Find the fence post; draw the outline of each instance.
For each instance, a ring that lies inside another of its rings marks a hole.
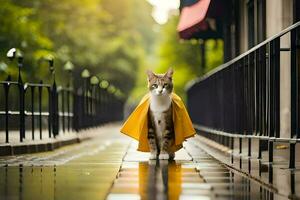
[[[31,121],[32,119],[31,123],[32,135],[32,140],[36,139],[35,138],[35,134],[34,136],[35,132],[35,126],[34,111],[34,95],[35,87],[33,86],[30,87],[31,91]]]
[[[72,81],[72,74],[74,67],[73,63],[69,61],[67,61],[64,66],[64,70],[68,72],[68,78],[66,94],[67,95],[66,99],[67,97],[67,114],[68,112],[67,121],[67,128],[68,132],[70,131],[70,127],[71,125],[70,120],[71,122],[70,111],[71,113],[70,106],[70,98],[72,90],[71,87],[72,89],[71,85]],[[73,113],[73,118],[74,116],[74,111]],[[75,98],[75,95],[74,96]]]
[[[8,103],[9,87],[10,86],[7,82],[5,85],[4,83],[5,100],[5,125],[6,139],[6,143],[9,143],[9,133],[8,129],[9,131],[8,124],[9,117],[8,110]],[[6,80],[8,82],[11,81],[11,76],[9,75]]]
[[[56,83],[54,80],[52,87],[51,93],[52,99],[52,126],[53,136],[56,137],[59,133],[59,123],[58,106],[58,96]]]
[[[87,69],[83,70],[81,75],[83,82],[79,88],[75,89],[71,86],[72,76],[72,67],[70,62],[65,66],[65,70],[69,72],[69,79],[67,85],[67,89],[60,90],[56,83],[53,56],[49,55],[45,57],[41,57],[39,61],[47,61],[49,64],[49,68],[52,78],[51,84],[44,84],[42,80],[37,83],[23,82],[21,72],[23,65],[23,55],[19,49],[13,48],[8,51],[7,56],[11,61],[16,58],[19,72],[17,81],[12,81],[10,76],[4,81],[0,81],[4,91],[4,113],[5,142],[9,144],[9,123],[10,115],[18,116],[19,139],[22,143],[26,136],[25,123],[26,119],[25,102],[27,98],[26,92],[29,91],[31,96],[28,96],[29,106],[31,113],[28,119],[31,126],[31,139],[35,141],[35,126],[38,126],[40,139],[44,139],[42,122],[44,117],[48,117],[48,130],[49,138],[59,136],[60,126],[60,106],[62,106],[62,126],[63,132],[73,129],[77,131],[89,127],[94,127],[103,123],[119,119],[118,111],[120,111],[121,101],[116,94],[118,90],[106,80],[102,80],[96,76],[91,76]],[[11,112],[9,106],[9,91],[12,85],[16,85],[19,95],[19,99],[15,99],[18,107],[15,112]],[[48,100],[48,110],[43,112],[43,99]],[[62,92],[62,98],[60,98],[59,92]],[[45,93],[48,99],[43,98]],[[71,109],[73,112],[73,118],[71,115]],[[69,114],[65,116],[65,110]],[[35,107],[37,107],[37,111],[35,113]],[[48,91],[43,92],[44,88]]]
[[[56,83],[55,76],[54,62],[52,58],[51,58],[48,60],[49,62],[50,71],[53,77],[53,83],[51,91],[51,110],[52,130],[54,138],[59,134],[59,121],[58,104],[58,95]]]
[[[39,119],[39,131],[40,139],[41,141],[43,137],[42,136],[42,90],[43,92],[41,85],[38,89],[38,103]],[[43,82],[41,79],[39,83],[40,84],[41,84],[42,86]],[[49,136],[51,136],[50,134]]]
[[[24,86],[21,75],[21,69],[23,66],[23,57],[22,53],[19,49],[13,48],[9,50],[6,55],[8,59],[12,60],[11,61],[15,58],[17,58],[18,74],[18,80],[19,98],[19,118],[20,136],[20,142],[23,142],[23,140],[25,137],[25,117],[24,98]],[[8,110],[6,110],[6,117],[8,117]],[[8,127],[6,131],[7,137],[8,135]],[[7,96],[8,94],[8,88],[7,90]],[[6,119],[6,122],[8,122],[8,119]],[[7,106],[6,109],[8,109]],[[8,142],[8,137],[7,140]]]
[[[80,125],[79,118],[80,113],[79,111],[80,107],[79,106],[79,102],[80,100],[76,89],[74,89],[73,98],[73,120],[72,125],[73,123],[73,128],[77,133],[79,130]]]

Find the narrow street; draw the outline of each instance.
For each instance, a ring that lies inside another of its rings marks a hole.
[[[61,148],[52,152],[22,155],[17,156],[1,157],[0,164],[0,188],[0,199],[107,199],[111,200],[118,199],[189,199],[272,199],[277,196],[285,199],[283,195],[277,194],[275,190],[254,180],[248,178],[225,165],[208,154],[197,143],[197,139],[193,138],[186,142],[183,149],[177,152],[175,161],[148,161],[148,154],[135,151],[137,144],[127,137],[118,132],[120,125],[113,124],[98,128],[99,135],[91,140]]]

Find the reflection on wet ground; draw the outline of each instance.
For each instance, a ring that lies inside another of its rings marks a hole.
[[[7,167],[1,168],[0,174],[1,176],[1,189],[0,193],[1,199],[99,199],[103,199],[106,195],[101,193],[101,189],[106,189],[110,187],[109,181],[114,177],[109,175],[103,176],[103,175],[115,170],[111,166],[101,167],[89,167],[82,170],[77,167],[70,167],[72,166],[62,167],[49,166],[39,167],[27,167],[21,166],[17,167]]]
[[[119,136],[118,131],[118,127],[106,127],[105,130],[101,129],[99,130],[102,134],[98,137],[88,141],[79,144],[68,146],[52,152],[14,156],[4,157],[0,157],[0,199],[26,199],[31,200],[35,199],[39,200],[54,199],[60,200],[67,199],[85,199],[89,200],[98,199],[105,199],[114,179],[119,170],[125,152],[131,140]]]
[[[128,150],[121,168],[108,196],[108,200],[121,199],[149,199],[153,200],[168,199],[204,199],[259,199],[263,200],[280,199],[284,199],[288,197],[277,193],[276,189],[263,184],[227,167],[222,163],[216,160],[202,150],[190,144],[185,144],[185,150],[179,152],[175,161],[170,162],[164,161],[147,161],[146,156],[135,151],[134,144]],[[144,160],[139,162],[137,160]]]
[[[222,162],[214,158],[193,141],[185,142],[185,148],[176,153],[176,161],[148,161],[148,154],[137,152],[135,143],[119,134],[116,127],[108,130],[106,134],[96,139],[48,153],[4,157],[0,158],[0,199],[84,199],[105,199],[114,200],[118,199],[127,200],[135,199],[152,200],[177,199],[188,200],[199,199],[203,200],[210,199],[257,199],[264,200],[298,198],[300,193],[299,186],[300,174],[297,170],[291,171],[279,165],[273,165],[259,161],[249,160],[237,160],[242,167],[248,167],[252,173],[252,178],[229,167]],[[263,184],[260,180],[265,180]]]

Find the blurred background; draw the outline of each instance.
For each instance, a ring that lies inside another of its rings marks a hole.
[[[13,47],[19,47],[24,53],[24,66],[22,73],[24,81],[37,82],[41,79],[45,82],[50,81],[49,68],[39,61],[41,57],[52,54],[55,58],[56,75],[59,85],[66,76],[63,68],[68,61],[74,65],[74,83],[76,87],[76,79],[80,77],[82,68],[87,68],[90,72],[108,81],[121,90],[125,96],[129,96],[128,103],[133,105],[147,92],[146,69],[150,69],[157,73],[163,73],[171,66],[174,70],[175,92],[185,98],[184,88],[187,82],[202,75],[213,68],[223,63],[223,42],[219,39],[209,39],[205,41],[206,56],[206,67],[201,65],[201,40],[197,39],[185,40],[180,39],[176,30],[179,18],[179,0],[120,0],[116,1],[106,0],[6,0],[1,0],[0,13],[0,80],[4,80],[9,73],[13,79],[17,79],[18,71],[17,67],[9,67],[13,64],[6,59],[6,52]]]
[[[111,179],[126,177],[124,182],[114,182],[124,184],[123,192],[144,191],[147,186],[137,184],[136,168],[142,160],[123,140],[119,140],[119,124],[104,130],[104,134],[94,128],[109,122],[120,121],[128,115],[147,91],[147,68],[161,74],[171,67],[175,70],[174,77],[175,92],[184,100],[199,138],[185,149],[187,157],[177,166],[188,169],[186,175],[176,174],[168,179],[151,177],[162,182],[150,183],[153,187],[166,189],[168,184],[179,183],[173,178],[182,178],[182,194],[202,195],[216,193],[216,198],[229,199],[281,199],[286,198],[299,199],[300,149],[300,0],[0,0],[0,148],[0,155],[12,155],[52,150],[58,147],[55,139],[78,142],[79,131],[88,137],[89,133],[100,133],[99,141],[81,149],[53,157],[44,156],[20,157],[20,162],[14,158],[0,160],[0,199],[12,196],[21,199],[28,194],[32,197],[32,184],[39,183],[40,189],[33,191],[39,194],[50,195],[42,192],[45,186],[52,196],[69,195],[68,187],[73,195],[85,195],[83,188],[95,195],[95,181],[81,174],[83,168],[88,170],[99,166],[98,161],[108,168],[92,178],[101,178],[98,184],[107,183],[107,172],[116,167]],[[86,163],[78,168],[58,166],[57,171],[60,176],[56,176],[56,165],[45,170],[44,166],[73,159],[75,154],[84,156],[71,164]],[[134,175],[116,176],[125,152],[133,157],[123,160],[126,167],[126,162],[136,162],[130,170]],[[168,171],[156,166],[149,171],[166,175]],[[222,162],[214,161],[207,154],[211,154]],[[35,146],[41,139],[44,145],[40,147]],[[45,178],[35,173],[41,173],[44,167]],[[192,178],[202,176],[201,181]],[[66,170],[70,179],[65,179]],[[230,168],[224,171],[224,164]],[[134,185],[133,190],[126,188]],[[211,167],[212,171],[204,171]]]

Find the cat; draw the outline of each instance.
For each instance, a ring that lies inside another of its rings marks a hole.
[[[163,160],[174,159],[175,153],[170,151],[169,147],[175,142],[174,128],[173,124],[172,113],[172,99],[171,95],[173,90],[173,84],[172,80],[173,74],[173,69],[170,68],[165,74],[156,74],[149,70],[147,70],[148,82],[148,87],[150,95],[150,106],[148,112],[148,138],[150,150],[150,160],[159,158]]]

